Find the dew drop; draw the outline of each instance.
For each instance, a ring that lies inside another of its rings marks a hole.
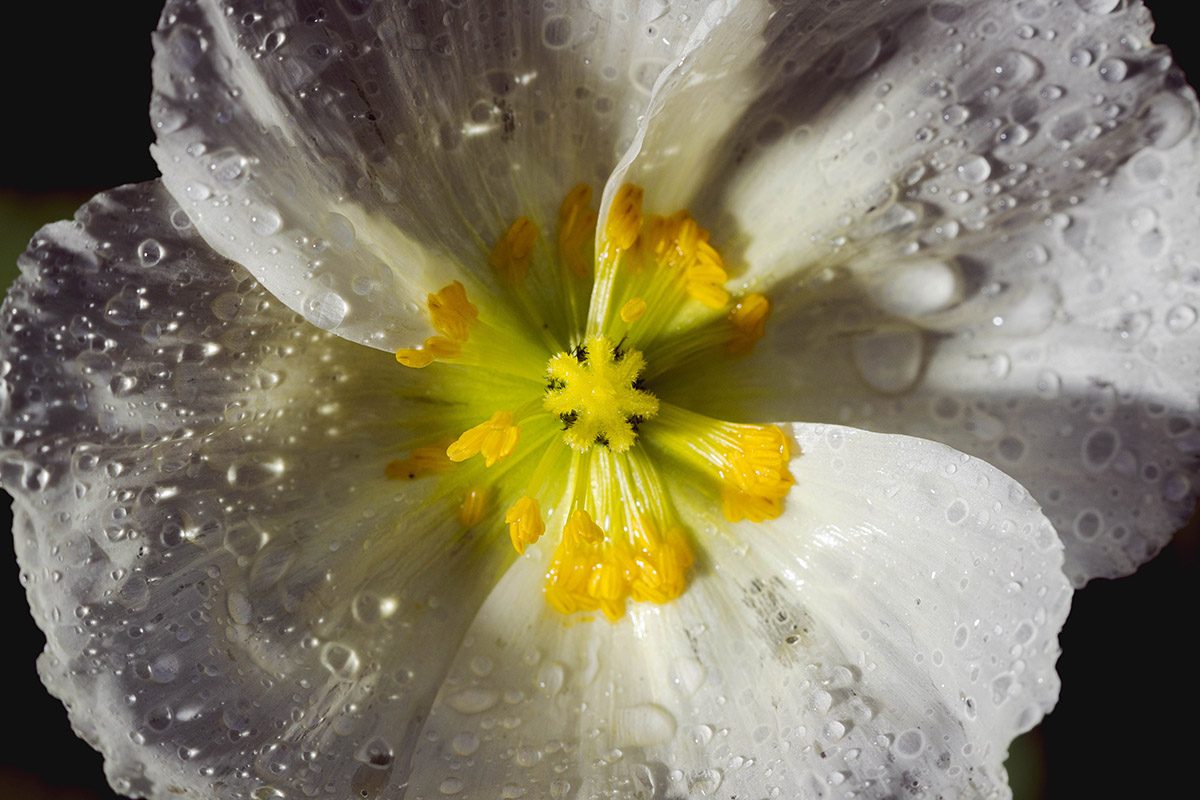
[[[1101,79],[1110,83],[1116,83],[1122,81],[1127,76],[1129,69],[1128,63],[1119,58],[1111,57],[1106,59],[1099,64],[1098,69]]]
[[[269,236],[278,232],[282,227],[282,220],[278,212],[269,207],[262,207],[254,212],[250,217],[250,222],[252,230],[257,234],[261,236]]]
[[[1191,306],[1184,304],[1180,304],[1171,308],[1167,313],[1165,323],[1168,330],[1173,333],[1178,334],[1188,330],[1196,322],[1197,316],[1197,311]]]
[[[853,361],[860,375],[867,384],[879,392],[887,394],[897,394],[911,387],[919,375],[923,354],[923,345],[921,335],[914,331],[901,330],[876,332],[860,336],[852,342],[852,353]]]
[[[495,690],[481,687],[470,687],[451,696],[448,701],[450,706],[459,713],[471,715],[481,713],[488,710],[496,705],[500,698],[499,692]]]
[[[348,311],[348,306],[345,300],[338,294],[332,291],[326,291],[319,295],[309,299],[305,305],[305,318],[314,325],[324,330],[331,330],[341,324]]]
[[[923,733],[919,730],[913,728],[902,733],[896,738],[894,748],[897,755],[904,758],[913,758],[920,754],[924,747],[925,739]]]
[[[647,746],[666,743],[674,736],[677,725],[675,717],[665,709],[655,704],[642,704],[621,709],[617,712],[614,723],[616,741],[622,746]]]
[[[982,184],[991,174],[991,166],[987,159],[978,155],[973,155],[962,161],[956,168],[956,173],[961,180],[969,184],[975,185]]]

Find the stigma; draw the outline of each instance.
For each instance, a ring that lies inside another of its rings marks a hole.
[[[570,352],[560,352],[551,358],[547,367],[547,389],[543,404],[546,410],[560,418],[564,425],[563,440],[574,449],[583,453],[593,446],[602,446],[619,453],[629,449],[635,442],[639,424],[657,415],[659,400],[644,389],[640,376],[646,365],[644,357],[638,350],[623,349],[602,335],[592,335]]]

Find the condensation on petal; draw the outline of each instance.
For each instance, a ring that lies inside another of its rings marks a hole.
[[[824,420],[934,439],[993,462],[1028,487],[1062,534],[1071,581],[1126,575],[1157,553],[1194,510],[1200,473],[1197,240],[1200,134],[1197,101],[1165,49],[1150,42],[1150,17],[1139,3],[1120,4],[1122,13],[1096,14],[1077,3],[1027,4],[1003,13],[991,4],[934,5],[913,2],[882,5],[859,27],[830,10],[825,42],[788,28],[772,47],[796,55],[795,71],[767,72],[753,115],[783,114],[789,121],[767,145],[755,144],[749,111],[744,130],[722,152],[737,155],[699,197],[693,212],[710,207],[714,240],[743,257],[742,285],[769,294],[776,310],[766,338],[728,381],[702,387],[700,369],[667,392],[707,397],[714,417]],[[836,67],[857,37],[874,34],[884,42],[871,71],[840,77]],[[920,332],[920,361],[915,373],[879,354],[904,331]]]
[[[158,137],[154,152],[166,184],[213,249],[242,264],[287,305],[318,326],[385,351],[416,344],[430,333],[418,303],[454,278],[471,287],[473,277],[490,287],[486,253],[516,217],[527,215],[544,231],[551,231],[563,194],[580,181],[599,187],[630,140],[644,108],[646,90],[691,28],[696,10],[686,3],[626,9],[571,2],[500,10],[462,3],[436,11],[400,3],[331,3],[311,13],[284,6],[235,14],[208,1],[169,3],[155,38],[153,119]]]
[[[427,483],[388,481],[384,465],[440,431],[436,379],[417,388],[389,355],[338,338],[306,323],[272,297],[246,271],[209,250],[158,183],[114,189],[81,208],[74,223],[57,223],[39,231],[21,262],[23,273],[4,304],[0,480],[14,496],[16,548],[34,617],[48,638],[38,669],[50,690],[67,703],[76,731],[104,752],[112,786],[134,796],[251,796],[269,786],[295,793],[333,789],[344,796],[402,786],[420,721],[439,686],[456,641],[501,564],[446,544],[472,540],[456,522],[456,502],[433,496]]]
[[[1071,601],[1058,537],[1024,490],[996,469],[937,444],[831,426],[795,426],[794,486],[779,521],[714,529],[709,499],[673,483],[675,501],[697,512],[692,526],[705,566],[681,598],[663,606],[636,606],[616,625],[602,619],[562,618],[534,601],[544,563],[533,555],[519,561],[498,585],[467,636],[432,712],[416,756],[413,787],[430,795],[451,776],[464,797],[491,797],[495,787],[513,785],[529,796],[613,796],[886,797],[908,792],[933,796],[985,795],[1006,788],[1002,764],[1010,740],[1035,724],[1057,699],[1057,636]],[[486,708],[462,706],[464,692],[497,699]],[[472,759],[470,771],[454,769],[464,756]]]

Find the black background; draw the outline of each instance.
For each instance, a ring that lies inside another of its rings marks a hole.
[[[1191,796],[1194,752],[1198,744],[1197,668],[1188,648],[1196,637],[1198,539],[1194,523],[1159,557],[1132,577],[1114,582],[1097,580],[1075,596],[1073,610],[1061,637],[1063,654],[1058,666],[1064,686],[1058,708],[1021,748],[1044,766],[1048,798],[1154,796]],[[6,47],[2,50],[7,143],[0,161],[0,189],[19,202],[56,191],[76,203],[107,187],[156,177],[157,171],[146,150],[153,139],[146,114],[150,88],[150,32],[157,22],[158,2],[70,3],[65,9],[42,3],[43,20],[27,32],[18,25],[6,25]],[[108,800],[115,797],[103,781],[100,757],[71,734],[63,707],[45,693],[34,672],[34,661],[44,642],[29,616],[11,555],[7,577],[0,580],[0,602],[6,613],[3,703],[11,708],[5,746],[0,747],[0,795],[7,800],[27,797],[61,800]],[[1149,4],[1159,25],[1155,40],[1174,46],[1176,58],[1190,76],[1200,77],[1189,2],[1158,0]]]

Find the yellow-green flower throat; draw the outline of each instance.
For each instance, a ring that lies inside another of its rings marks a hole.
[[[772,306],[761,293],[730,299],[726,264],[703,230],[685,210],[669,216],[642,217],[643,190],[628,183],[617,192],[598,243],[591,189],[583,184],[569,192],[559,211],[556,237],[547,243],[529,217],[518,218],[492,248],[488,258],[495,280],[469,289],[456,280],[427,297],[427,310],[435,332],[420,348],[398,350],[395,358],[406,367],[463,371],[461,384],[475,389],[454,397],[454,408],[476,418],[442,440],[420,445],[386,466],[388,479],[442,481],[434,495],[453,508],[463,529],[506,529],[517,554],[554,529],[558,537],[545,574],[545,600],[563,614],[601,610],[612,621],[624,615],[629,600],[663,603],[682,595],[696,566],[690,533],[680,524],[671,489],[674,481],[700,487],[729,522],[778,518],[790,485],[788,438],[776,426],[725,423],[659,400],[653,385],[668,381],[673,367],[696,358],[710,359],[717,371],[722,360],[746,355],[762,335]]]

